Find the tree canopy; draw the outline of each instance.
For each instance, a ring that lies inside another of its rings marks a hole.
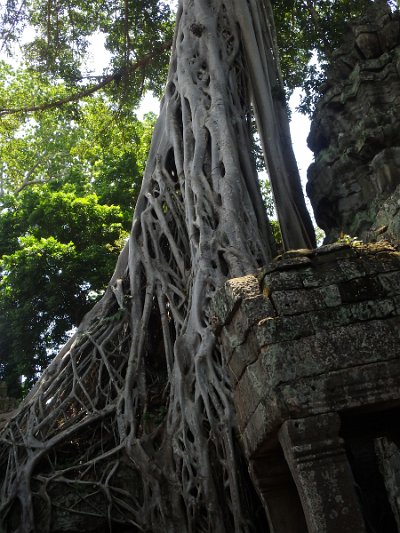
[[[160,96],[165,81],[173,27],[173,17],[171,13],[171,0],[96,0],[92,2],[60,0],[5,0],[0,7],[0,50],[12,56],[17,54],[21,57],[30,76],[34,76],[32,87],[35,92],[30,98],[6,98],[0,100],[0,114],[50,105],[63,105],[65,99],[79,99],[100,89],[119,107],[125,102],[130,109],[137,106],[144,91],[151,90]],[[311,113],[325,69],[333,51],[338,44],[349,20],[363,13],[371,0],[273,0],[272,5],[276,28],[276,34],[285,89],[288,95],[295,87],[300,87],[307,93],[302,107],[305,112]],[[109,54],[110,60],[103,73],[93,73],[87,61],[89,48],[94,36],[103,36],[105,48]],[[50,82],[52,94],[45,90],[38,90],[40,80]],[[318,61],[318,66],[310,61],[314,56]],[[387,0],[390,5],[396,6],[395,0]]]

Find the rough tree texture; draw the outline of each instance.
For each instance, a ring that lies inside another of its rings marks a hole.
[[[0,382],[0,431],[11,416],[13,412],[18,406],[18,402],[16,399],[8,397],[7,392],[7,387],[4,382]]]
[[[105,296],[85,318],[78,331],[57,356],[23,404],[19,412],[2,433],[0,453],[1,505],[0,531],[12,532],[51,531],[109,531],[115,524],[118,531],[181,532],[265,531],[265,520],[247,475],[236,438],[231,389],[222,354],[210,326],[209,303],[217,287],[228,277],[240,276],[270,261],[272,245],[270,231],[266,221],[250,151],[249,101],[249,75],[262,138],[276,147],[280,135],[282,144],[276,155],[271,152],[268,161],[276,188],[287,245],[301,247],[313,242],[308,218],[297,216],[305,211],[298,187],[294,167],[279,175],[288,160],[287,125],[283,120],[282,106],[273,111],[272,86],[280,81],[277,74],[268,82],[274,65],[272,24],[265,24],[268,13],[254,3],[181,0],[168,82],[128,243],[122,253]],[[285,185],[276,185],[277,177]]]
[[[399,66],[400,44],[400,11],[391,12],[385,0],[381,0],[373,3],[365,16],[352,23],[342,45],[335,53],[333,64],[323,89],[324,94],[318,104],[308,141],[317,161],[308,170],[308,190],[318,225],[325,230],[329,242],[335,241],[342,232],[369,241],[385,239],[398,244],[400,240],[400,172],[400,131],[398,125],[400,106],[400,79]]]

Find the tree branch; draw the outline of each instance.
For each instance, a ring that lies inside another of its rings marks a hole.
[[[50,177],[46,179],[37,179],[30,181],[24,182],[15,192],[15,194],[19,194],[21,191],[30,186],[32,186],[38,184],[45,184],[55,178]]]
[[[44,111],[50,109],[62,107],[64,105],[72,102],[76,102],[93,94],[99,90],[112,83],[120,80],[126,71],[134,71],[149,64],[152,59],[159,53],[170,48],[172,41],[167,41],[151,53],[147,54],[137,61],[128,65],[128,66],[120,69],[111,75],[107,76],[100,82],[90,87],[64,98],[49,102],[37,105],[25,106],[18,108],[0,108],[0,117],[2,116],[21,113],[28,113],[38,111]]]
[[[10,36],[14,29],[20,15],[26,3],[26,0],[22,0],[14,19],[12,22],[11,26],[8,31],[6,31],[4,36],[2,39],[2,43],[0,49],[0,53],[4,48]]]

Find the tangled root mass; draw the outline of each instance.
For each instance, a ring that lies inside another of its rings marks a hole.
[[[254,100],[262,136],[266,142],[260,100],[260,87],[272,73],[273,37],[267,9],[239,0],[180,0],[168,80],[130,235],[103,299],[87,315],[72,339],[60,351],[0,437],[0,474],[1,484],[0,530],[9,533],[79,531],[130,531],[211,533],[265,531],[265,519],[247,473],[238,441],[231,386],[224,364],[224,356],[211,327],[210,300],[226,278],[244,275],[271,260],[272,238],[264,211],[251,154],[250,101]],[[307,219],[301,218],[302,200],[290,193],[288,212],[282,219],[297,228],[307,227]],[[307,230],[300,229],[294,243],[299,246],[308,245]],[[281,126],[275,115],[268,126],[274,131]],[[268,160],[271,176],[280,163]],[[248,48],[258,35],[257,54]]]

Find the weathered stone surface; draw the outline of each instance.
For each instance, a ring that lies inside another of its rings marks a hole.
[[[378,277],[365,277],[354,278],[348,281],[344,282],[338,284],[338,289],[343,303],[359,302],[371,299],[376,299],[380,296],[386,296],[389,291],[385,291],[383,285]]]
[[[309,533],[331,532],[352,533],[363,533],[367,531],[356,494],[353,488],[353,478],[345,453],[343,440],[339,438],[340,420],[338,415],[332,413],[296,420],[289,420],[284,423],[279,433],[279,439],[297,487],[302,502]]]
[[[279,384],[275,389],[275,393],[280,399],[279,408],[289,416],[305,416],[324,413],[330,410],[339,412],[348,409],[354,409],[386,402],[394,402],[398,400],[400,385],[400,373],[398,359],[364,365],[355,366],[330,372],[323,377],[316,375],[301,378],[290,383]],[[277,421],[282,416],[277,411],[274,415]]]
[[[229,296],[218,295],[223,301],[230,300],[230,309],[219,332],[231,375],[235,402],[244,449],[254,472],[263,472],[262,489],[267,507],[275,502],[277,494],[289,494],[289,488],[280,486],[276,479],[268,481],[266,471],[259,462],[275,453],[279,437],[302,504],[309,532],[332,533],[339,531],[366,531],[360,509],[353,504],[356,499],[349,465],[339,436],[340,418],[344,413],[367,409],[383,410],[400,405],[400,254],[391,246],[378,243],[369,245],[328,245],[298,257],[307,257],[306,263],[290,262],[296,254],[285,255],[251,280],[251,290],[236,299],[232,298],[232,287],[236,287],[234,279],[225,286]],[[326,437],[327,429],[312,422],[316,420],[334,420],[331,438]],[[283,525],[275,509],[268,511],[278,528]]]
[[[276,291],[272,294],[271,298],[275,307],[280,315],[294,315],[306,312],[340,305],[341,301],[341,296],[339,288],[335,285],[330,285],[325,287],[306,290]]]
[[[386,2],[378,2],[371,4],[365,16],[351,25],[342,45],[335,53],[331,68],[323,88],[323,95],[317,106],[308,141],[310,148],[314,151],[315,161],[309,169],[307,190],[313,206],[317,222],[326,232],[328,241],[333,242],[343,233],[369,241],[386,239],[398,244],[400,239],[400,131],[398,127],[398,117],[400,110],[400,80],[398,67],[400,54],[399,11],[391,12]]]
[[[251,343],[255,342],[254,350],[256,350],[265,346],[282,342],[298,339],[305,336],[314,334],[314,329],[311,315],[305,314],[301,315],[289,316],[279,316],[275,318],[268,317],[258,323],[258,326],[252,333],[254,337],[254,342],[252,337],[249,338],[249,345],[251,350]]]
[[[400,530],[400,450],[397,444],[386,437],[382,437],[375,440],[375,446],[379,460],[379,466],[384,478],[386,488],[393,513],[395,517],[398,529]]]
[[[229,280],[225,283],[224,287],[218,290],[216,296],[213,301],[210,310],[213,320],[214,326],[217,327],[225,324],[242,300],[244,298],[254,297],[259,295],[259,283],[256,277],[252,275],[248,275],[240,278]]]
[[[260,378],[268,395],[281,393],[288,412],[300,411],[302,402],[310,404],[301,384],[314,376],[324,383],[322,389],[312,385],[315,391],[323,389],[321,404],[333,401],[327,392],[332,388],[332,379],[337,379],[345,394],[359,378],[361,364],[367,373],[370,365],[380,362],[384,379],[388,379],[385,363],[399,358],[400,327],[398,289],[400,274],[400,254],[389,247],[385,249],[382,245],[354,247],[347,245],[333,245],[306,255],[310,262],[300,268],[296,263],[291,271],[283,257],[283,271],[276,263],[264,277],[261,286],[256,284],[253,277],[249,297],[241,300],[223,328],[222,334],[234,383],[237,385],[236,399],[251,395],[250,390],[254,389],[253,397],[243,402],[250,407],[242,419],[248,421],[262,398]],[[237,285],[232,281],[226,287],[231,299],[232,287],[242,286],[241,280]],[[330,283],[332,271],[340,273],[335,284]],[[348,379],[343,381],[342,370]],[[265,296],[266,282],[269,290]],[[254,296],[256,286],[259,294]],[[308,288],[311,280],[312,288]]]
[[[307,528],[304,515],[296,489],[282,451],[276,449],[272,450],[267,450],[261,461],[250,462],[250,470],[253,476],[259,480],[260,492],[263,499],[268,510],[268,515],[271,526],[271,530],[275,533],[303,533],[307,532]]]
[[[227,361],[232,383],[238,383],[246,367],[256,361],[258,357],[257,350],[249,350],[248,346],[249,346],[248,342],[245,343],[238,346],[229,354],[229,360]]]
[[[261,400],[264,396],[265,383],[264,380],[264,374],[260,368],[260,364],[257,360],[254,364],[249,365],[244,373],[238,382],[234,392],[236,405],[240,405],[241,408],[237,411],[241,427],[245,427],[249,419],[256,409]]]
[[[230,338],[232,347],[234,347],[243,343],[250,328],[266,317],[272,317],[276,315],[274,307],[272,303],[268,298],[261,294],[244,299],[225,330],[225,334]]]

